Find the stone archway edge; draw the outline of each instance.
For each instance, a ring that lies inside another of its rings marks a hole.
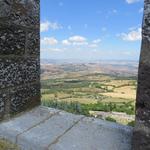
[[[40,105],[40,40],[40,0],[20,0],[16,1],[6,0],[1,0],[0,3],[0,68],[0,118],[1,120],[10,118],[20,112],[25,111],[38,105]],[[140,60],[138,79],[137,101],[136,104],[136,125],[134,130],[132,146],[133,150],[150,150],[150,133],[148,132],[150,129],[150,0],[145,0],[143,23],[142,32],[142,44]],[[2,128],[0,131],[1,132],[0,136],[3,136],[2,132],[3,130]],[[39,114],[35,114],[38,116],[34,119],[37,119]],[[19,123],[18,130],[21,125]],[[7,122],[6,127],[7,129]],[[67,118],[67,112],[66,115]]]
[[[0,0],[0,119],[6,119],[11,117],[20,112],[25,111],[34,107],[40,104],[40,0]]]
[[[139,66],[138,81],[138,86],[136,104],[136,125],[134,130],[133,139],[133,150],[149,150],[150,148],[150,0],[145,0],[144,3],[144,13],[142,29],[142,40],[141,53]]]

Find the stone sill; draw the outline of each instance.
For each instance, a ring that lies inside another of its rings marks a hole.
[[[12,142],[17,144],[22,150],[131,150],[132,127],[125,126],[110,122],[101,120],[99,119],[91,118],[79,115],[76,115],[62,111],[42,106],[38,106],[30,111],[15,118],[11,120],[4,122],[0,123],[0,138],[5,138]]]

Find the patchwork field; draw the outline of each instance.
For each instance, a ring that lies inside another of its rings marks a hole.
[[[128,77],[124,77],[121,79],[117,77],[108,75],[98,74],[91,74],[93,75],[88,75],[74,78],[70,78],[66,76],[65,78],[51,79],[43,80],[42,83],[42,90],[41,88],[42,95],[42,99],[45,100],[52,100],[56,99],[60,101],[77,101],[81,103],[95,103],[103,101],[108,102],[124,102],[135,101],[136,89],[137,86],[136,79]]]
[[[115,74],[96,73],[92,71],[87,72],[87,70],[84,71],[79,69],[76,71],[72,68],[73,71],[69,71],[65,68],[67,71],[57,73],[49,76],[47,71],[45,75],[42,75],[42,79],[41,83],[42,87],[41,89],[42,97],[42,101],[44,105],[61,109],[74,113],[82,114],[90,116],[90,111],[95,111],[116,112],[121,112],[125,113],[129,115],[134,115],[136,94],[137,82],[136,76],[126,76]],[[125,123],[128,124],[128,122]],[[53,69],[54,71],[54,66]]]

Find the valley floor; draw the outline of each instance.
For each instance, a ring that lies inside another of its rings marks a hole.
[[[62,78],[62,75],[61,77],[57,76],[55,77],[49,76],[49,78],[41,80],[42,86],[41,92],[42,94],[42,101],[45,106],[47,106],[65,110],[66,111],[73,113],[81,114],[89,116],[91,115],[94,116],[89,112],[92,111],[98,111],[113,112],[111,111],[117,112],[121,112],[125,113],[129,115],[134,115],[135,105],[136,88],[137,86],[136,77],[132,76],[132,77],[119,76],[115,75],[111,75],[99,73],[90,73],[86,74],[82,72],[76,72],[72,73],[65,73]],[[111,116],[106,116],[112,118],[113,121],[116,121],[125,124],[129,124],[135,120],[125,119],[128,121],[124,121],[123,117],[122,119],[109,115]],[[118,121],[118,120],[122,120],[123,121]]]

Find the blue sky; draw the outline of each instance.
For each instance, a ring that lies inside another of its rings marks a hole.
[[[140,52],[141,38],[141,25],[143,13],[143,0],[41,0],[41,58],[58,59],[75,59],[92,60],[109,59],[138,60]]]

